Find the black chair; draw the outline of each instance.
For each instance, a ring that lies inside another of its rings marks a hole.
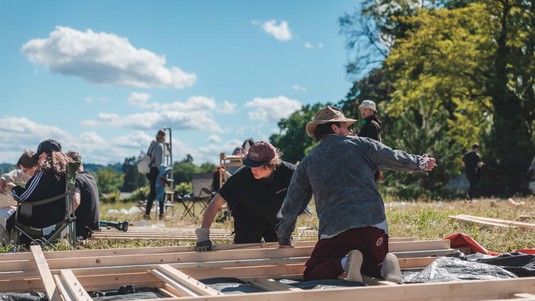
[[[77,241],[76,236],[76,217],[73,210],[70,210],[73,206],[75,182],[77,172],[80,162],[72,162],[67,164],[66,184],[65,193],[46,199],[34,202],[25,202],[15,197],[17,204],[11,238],[15,245],[27,245],[32,244],[39,245],[45,249],[54,248],[54,244],[60,239],[66,240],[71,246],[75,246]],[[36,207],[47,204],[60,201],[65,203],[64,219],[58,222],[43,228],[37,228],[24,224],[21,220],[23,215],[27,221],[34,214],[46,214],[46,212],[37,212]]]
[[[201,210],[198,215],[202,215],[213,195],[212,191],[213,173],[203,173],[201,174],[192,174],[192,191],[191,195],[182,196],[178,196],[176,201],[180,202],[184,208],[184,212],[182,217],[190,216],[194,218],[197,216],[195,210],[196,204],[201,204]]]

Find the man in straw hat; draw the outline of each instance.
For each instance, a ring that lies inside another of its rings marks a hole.
[[[330,105],[319,111],[306,127],[307,135],[320,142],[299,164],[291,181],[285,201],[281,209],[282,217],[277,229],[280,247],[291,247],[291,235],[295,227],[297,216],[308,203],[313,195],[319,220],[319,240],[306,264],[304,280],[334,279],[346,272],[346,280],[363,282],[361,273],[373,277],[378,277],[401,284],[402,276],[396,256],[388,251],[388,229],[383,200],[375,185],[374,173],[377,168],[385,168],[401,171],[431,171],[435,166],[435,159],[430,157],[410,154],[400,150],[395,150],[377,141],[352,135],[349,126],[354,123],[354,119],[346,118],[341,110]]]
[[[247,154],[243,159],[244,166],[234,173],[223,185],[208,205],[202,220],[201,228],[196,229],[197,240],[196,251],[210,251],[213,246],[209,237],[211,225],[218,211],[226,201],[234,221],[234,243],[259,243],[262,239],[266,242],[276,242],[278,238],[275,228],[279,220],[277,216],[286,194],[287,189],[295,169],[295,165],[281,160],[281,154],[271,143],[259,140],[250,147]]]

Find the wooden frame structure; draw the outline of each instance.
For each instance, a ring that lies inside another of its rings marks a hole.
[[[193,251],[193,247],[173,247],[44,252],[37,246],[31,246],[31,253],[0,254],[0,292],[44,291],[49,300],[92,300],[88,292],[98,290],[112,290],[123,284],[132,284],[138,287],[152,287],[168,297],[164,300],[246,300],[250,301],[269,300],[303,300],[312,301],[333,298],[345,300],[496,300],[535,300],[535,277],[509,280],[502,280],[395,285],[391,283],[366,277],[364,282],[371,286],[315,290],[303,290],[274,280],[279,278],[300,279],[305,263],[313,248],[315,242],[298,242],[293,249],[278,249],[276,243],[219,246],[218,251],[198,253]],[[406,237],[390,241],[390,249],[398,256],[402,269],[424,268],[439,256],[446,255],[456,251],[449,248],[449,240],[414,241]],[[214,277],[236,277],[264,291],[260,293],[226,295],[198,280]]]

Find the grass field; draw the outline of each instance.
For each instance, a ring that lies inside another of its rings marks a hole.
[[[463,233],[470,236],[488,250],[499,252],[507,252],[524,248],[535,248],[534,230],[529,230],[517,228],[501,228],[460,222],[449,218],[448,216],[462,214],[518,221],[521,216],[529,216],[532,218],[524,221],[535,224],[535,196],[526,198],[515,198],[512,202],[506,199],[481,199],[468,202],[463,200],[443,201],[429,201],[423,200],[402,202],[386,199],[386,211],[389,224],[391,237],[412,237],[416,239],[439,239],[457,233]],[[135,203],[119,203],[115,204],[101,204],[101,220],[120,221],[126,220],[134,224],[143,224],[142,213],[128,214],[115,211],[125,211],[135,207]],[[200,217],[194,218],[182,218],[183,208],[178,202],[175,206],[175,214],[164,221],[154,220],[154,213],[148,224],[165,224],[165,227],[196,228],[200,226]],[[169,245],[169,242],[160,241],[142,242],[133,242],[118,244],[114,242],[99,241],[86,243],[82,248],[130,247]],[[316,214],[299,216],[297,226],[317,229],[318,222]],[[213,223],[212,228],[232,228],[232,223],[228,221],[221,223]],[[198,207],[197,212],[202,208]]]

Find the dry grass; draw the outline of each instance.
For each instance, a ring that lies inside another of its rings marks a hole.
[[[448,218],[448,216],[462,214],[518,221],[521,215],[535,217],[535,197],[515,198],[516,206],[507,200],[499,199],[483,199],[467,202],[463,200],[447,201],[427,201],[423,200],[407,202],[403,202],[387,200],[385,205],[389,224],[391,237],[412,237],[416,239],[439,239],[457,233],[463,233],[470,236],[488,250],[499,252],[507,252],[524,248],[535,248],[534,230],[507,228],[501,228],[461,222]],[[120,203],[116,204],[101,204],[101,220],[120,221],[126,220],[135,225],[145,225],[178,228],[198,228],[202,217],[193,218],[189,217],[182,218],[183,209],[180,203],[175,204],[174,216],[162,221],[154,219],[148,222],[142,219],[143,213],[127,214],[125,211],[135,207],[134,203]],[[123,242],[111,241],[87,241],[78,248],[84,249],[139,247],[176,245],[176,242],[162,241],[152,240],[154,241],[127,241]],[[297,227],[317,228],[318,223],[316,214],[299,216]],[[233,228],[231,221],[214,222],[211,228]],[[192,241],[180,242],[181,245],[192,245]],[[526,222],[535,223],[535,218]],[[196,209],[197,213],[201,210],[200,205]],[[231,243],[228,241],[221,241],[218,243]],[[70,249],[66,245],[63,249]]]

